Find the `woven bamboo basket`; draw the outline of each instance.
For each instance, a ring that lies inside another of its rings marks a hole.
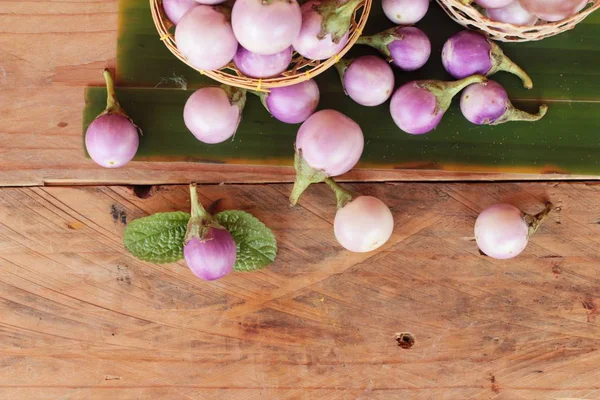
[[[350,36],[347,45],[335,56],[323,61],[308,60],[295,52],[291,63],[287,71],[276,77],[259,79],[245,76],[237,69],[233,62],[218,70],[199,70],[190,65],[177,48],[174,38],[173,25],[165,15],[162,5],[162,0],[150,0],[150,6],[153,20],[160,38],[171,52],[182,61],[202,74],[227,85],[258,91],[267,91],[271,88],[282,87],[300,83],[309,80],[322,73],[335,64],[351,49],[362,33],[370,13],[373,0],[365,0],[358,5],[354,13],[350,30]]]
[[[506,42],[518,42],[537,41],[572,29],[580,22],[594,11],[600,8],[600,0],[591,0],[587,7],[579,13],[561,21],[555,22],[545,22],[532,26],[517,26],[505,23],[493,21],[488,18],[472,5],[463,4],[460,0],[436,0],[450,17],[458,23],[468,28],[478,30],[486,34],[490,39]]]

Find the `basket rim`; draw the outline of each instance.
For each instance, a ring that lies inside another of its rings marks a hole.
[[[371,9],[373,0],[363,0],[357,5],[350,30],[351,34],[346,44],[339,53],[325,60],[307,60],[294,51],[293,56],[299,60],[294,63],[294,67],[284,72],[282,76],[267,78],[253,78],[241,75],[232,61],[226,66],[218,70],[201,70],[192,66],[178,50],[173,35],[168,31],[173,25],[165,15],[162,5],[162,0],[149,0],[153,22],[161,40],[173,55],[187,65],[201,74],[209,77],[218,82],[232,86],[251,90],[267,92],[272,88],[289,86],[309,80],[323,73],[335,64],[353,47],[365,28]],[[356,17],[360,10],[363,10],[358,21]]]
[[[438,3],[450,17],[458,23],[466,27],[475,27],[485,33],[493,39],[509,42],[519,42],[539,40],[562,33],[574,28],[578,23],[582,21],[592,13],[600,8],[600,0],[589,0],[585,8],[581,11],[563,20],[554,22],[544,21],[533,26],[521,26],[492,20],[480,12],[479,9],[470,4],[465,4],[460,0],[437,0]]]

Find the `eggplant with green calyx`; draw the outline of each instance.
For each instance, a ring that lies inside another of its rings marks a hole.
[[[370,107],[382,104],[389,99],[394,89],[395,81],[394,73],[388,63],[376,56],[364,56],[349,60],[342,60],[336,64],[345,92],[356,102],[361,105]]]
[[[362,130],[358,124],[340,112],[333,110],[322,110],[309,117],[300,128],[296,137],[295,150],[295,160],[296,178],[290,199],[291,206],[295,205],[302,194],[311,184],[324,182],[328,178],[345,174],[355,166],[361,157],[364,147],[364,138]]]
[[[427,35],[421,29],[414,27],[395,27],[371,36],[361,36],[356,43],[370,46],[378,50],[396,65],[396,66],[405,71],[414,71],[424,66],[427,62],[431,54],[431,43]]]
[[[259,270],[273,263],[277,253],[277,242],[274,234],[266,225],[249,213],[239,210],[228,210],[212,215],[214,204],[206,211],[199,202],[194,184],[190,187],[191,203],[191,213],[179,211],[173,212],[161,212],[128,222],[123,239],[124,246],[132,255],[141,260],[160,264],[177,262],[185,259],[190,270],[197,276],[205,280],[215,280],[228,274],[233,270],[239,272],[247,272]]]
[[[439,124],[451,104],[453,98],[462,90],[471,84],[485,82],[486,78],[481,75],[475,75],[458,81],[449,82],[430,80],[409,82],[398,89],[391,98],[390,110],[393,120],[401,130],[413,135],[424,134],[434,130]]]
[[[548,109],[547,105],[542,105],[537,114],[531,114],[515,108],[509,99],[507,92],[501,85],[494,81],[490,80],[486,82],[472,85],[465,89],[462,94],[460,104],[461,111],[465,118],[471,122],[478,125],[496,125],[511,121],[537,121],[544,117]]]
[[[268,92],[262,92],[250,91],[250,93],[257,95],[266,109],[270,112],[273,117],[282,122],[290,124],[297,124],[306,121],[317,109],[320,99],[320,92],[318,86],[314,80],[308,80],[298,84],[282,87],[273,88]]]
[[[374,251],[386,243],[392,235],[394,227],[394,218],[388,206],[376,197],[357,195],[341,187],[331,177],[325,180],[336,195],[338,209],[334,221],[334,234],[339,243],[346,249],[353,252],[362,253]]]
[[[106,82],[107,94],[107,105],[105,110],[91,123],[87,129],[85,137],[85,143],[86,149],[91,158],[98,164],[103,167],[110,168],[117,168],[123,166],[133,159],[138,150],[140,131],[120,105],[116,96],[113,79],[108,69],[105,69],[103,74]]]
[[[524,88],[531,89],[533,86],[533,82],[527,73],[509,58],[504,53],[498,45],[481,34],[471,31],[465,30],[456,34],[447,40],[443,48],[442,55],[442,62],[447,72],[455,78],[461,79],[474,74],[489,76],[501,71],[507,71],[519,77],[523,82]]]
[[[198,199],[196,185],[192,184],[190,188],[191,206],[191,216],[188,225],[184,243],[183,252],[186,263],[192,272],[199,278],[210,281],[224,277],[233,271],[237,255],[236,244],[231,234],[211,215],[204,209]]]
[[[544,210],[536,215],[532,215],[526,214],[514,206],[509,204],[495,204],[485,209],[478,217],[475,224],[474,230],[476,242],[480,250],[486,255],[492,258],[503,260],[510,259],[515,257],[522,253],[527,246],[530,238],[534,235],[553,208],[552,203],[547,202]]]
[[[293,42],[293,46],[296,51],[305,58],[313,60],[325,60],[337,54],[345,47],[349,40],[351,24],[354,13],[358,6],[361,4],[362,0],[326,0],[322,1],[318,0],[312,0],[302,5],[302,26],[299,34]]]
[[[240,123],[246,100],[246,90],[225,85],[218,87],[205,87],[198,90],[189,97],[184,108],[184,121],[186,126],[198,140],[208,144],[214,144],[223,142],[234,136]]]

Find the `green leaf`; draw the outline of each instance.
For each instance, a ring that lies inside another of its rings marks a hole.
[[[413,169],[417,168],[478,172],[499,172],[600,174],[600,120],[597,116],[600,111],[600,10],[589,16],[573,30],[541,41],[522,43],[499,43],[506,55],[527,71],[534,81],[534,88],[526,91],[518,78],[509,73],[499,73],[493,76],[508,92],[516,106],[530,112],[535,111],[545,102],[551,107],[543,120],[533,123],[513,123],[496,126],[474,126],[463,118],[456,99],[437,130],[427,135],[408,135],[398,129],[390,116],[389,103],[376,107],[362,107],[344,94],[337,72],[332,68],[316,78],[321,94],[320,109],[335,109],[349,116],[361,126],[365,136],[365,148],[360,167],[378,169]],[[187,99],[198,87],[217,84],[176,58],[159,39],[151,17],[149,1],[119,0],[119,29],[117,51],[117,81],[119,102],[144,133],[135,160],[203,162],[252,165],[293,165],[293,146],[299,126],[280,123],[265,110],[258,98],[250,97],[245,107],[243,120],[234,139],[215,146],[199,142],[187,129],[181,115]],[[432,43],[432,55],[428,63],[419,71],[405,72],[395,68],[397,87],[413,79],[450,79],[441,62],[441,51],[446,39],[463,28],[451,20],[440,7],[433,3],[426,17],[417,24],[429,37]],[[106,107],[106,89],[91,88],[86,91],[85,127]],[[393,26],[384,13],[379,2],[374,2],[365,31],[366,36]],[[366,46],[354,46],[347,58],[379,52]],[[187,81],[187,90],[182,90],[181,81]]]
[[[277,243],[274,235],[271,230],[255,217],[248,213],[234,210],[221,212],[215,216],[219,223],[231,233],[237,245],[237,258],[234,271],[252,271],[261,269],[274,262],[277,251]]]
[[[157,263],[166,263],[180,261],[183,257],[183,246],[190,214],[185,212],[171,212],[169,213],[159,213],[133,221],[127,226],[124,236],[124,245],[134,256],[142,260]],[[277,251],[277,243],[272,231],[259,220],[250,214],[242,211],[223,211],[215,216],[219,223],[231,233],[237,245],[237,258],[234,270],[239,271],[252,271],[261,269],[274,262]]]
[[[167,263],[179,261],[183,258],[183,247],[184,239],[190,214],[183,212],[171,212],[169,213],[159,213],[143,218],[135,220],[128,224],[124,234],[124,245],[134,256],[142,260],[157,263]]]

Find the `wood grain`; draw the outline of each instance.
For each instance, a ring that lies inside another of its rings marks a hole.
[[[2,0],[0,4],[0,186],[78,185],[95,184],[165,184],[197,182],[289,182],[294,178],[291,168],[212,165],[189,163],[134,163],[119,170],[106,170],[85,159],[82,150],[81,125],[81,111],[84,105],[83,88],[89,85],[102,86],[101,70],[106,66],[113,67],[116,51],[117,1],[80,0],[75,2],[18,0]],[[378,181],[422,180],[462,180],[591,179],[587,177],[557,175],[477,174],[419,170],[390,171],[364,170],[351,173],[343,180]]]
[[[334,199],[322,184],[311,189],[294,210],[288,208],[289,185],[209,185],[198,188],[205,205],[222,198],[221,209],[246,209],[274,229],[280,249],[276,263],[266,270],[250,274],[236,273],[212,284],[195,279],[183,263],[156,265],[140,262],[128,255],[120,242],[126,222],[159,211],[187,210],[187,186],[154,187],[145,199],[137,197],[131,187],[80,187],[16,188],[0,190],[0,398],[15,399],[329,399],[600,399],[600,200],[600,186],[594,183],[408,184],[354,184],[350,189],[382,198],[394,211],[396,227],[392,240],[376,254],[350,254],[340,249],[333,236]],[[558,207],[521,257],[507,263],[480,256],[472,238],[473,221],[483,208],[498,201],[511,202],[527,212],[538,212],[547,199]],[[409,332],[416,342],[408,350],[397,345],[396,333]]]

